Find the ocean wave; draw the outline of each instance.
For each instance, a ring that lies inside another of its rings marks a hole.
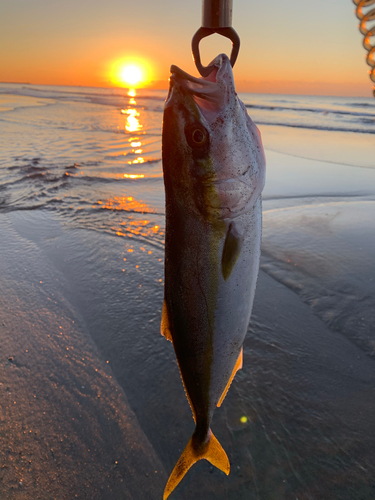
[[[78,182],[97,183],[111,183],[115,182],[122,183],[145,182],[159,181],[163,179],[163,175],[148,175],[146,174],[143,176],[135,174],[120,174],[124,176],[113,177],[91,176],[87,176],[82,175],[78,176],[65,172],[62,177],[64,179],[73,179]],[[126,175],[128,177],[123,177]]]
[[[252,109],[256,109],[272,111],[293,111],[297,113],[303,112],[316,113],[321,114],[346,115],[360,117],[368,117],[366,116],[374,117],[374,113],[368,113],[348,111],[342,111],[333,109],[321,108],[293,107],[279,106],[251,104],[245,104],[246,108]]]
[[[346,105],[348,106],[357,107],[374,108],[375,110],[375,104],[367,103],[348,103]]]
[[[363,118],[359,120],[361,123],[375,125],[375,117],[371,118]]]
[[[111,160],[109,161],[118,160],[124,160],[125,157],[130,158],[132,157],[135,158],[139,157],[140,154],[136,153],[134,153],[130,150],[131,151],[122,152],[118,154],[112,154],[104,156],[104,160]],[[141,158],[143,159],[142,163],[138,163],[137,166],[146,164],[159,163],[161,160],[161,158],[157,158],[147,159],[147,160],[143,157]],[[156,152],[150,152],[152,153],[150,154],[154,153]]]
[[[40,97],[54,99],[62,99],[75,101],[80,100],[83,102],[92,102],[98,104],[113,104],[109,100],[114,98],[129,99],[126,89],[124,92],[116,92],[110,93],[108,89],[103,89],[109,93],[102,92],[72,91],[57,89],[47,89],[32,87],[13,88],[7,87],[0,89],[0,94],[6,94],[30,97]],[[144,95],[140,94],[136,95],[136,100],[153,100],[162,102],[166,99],[166,92],[165,95],[149,94]]]
[[[293,157],[298,158],[309,160],[316,162],[324,163],[328,163],[336,165],[343,165],[355,168],[371,169],[375,169],[375,166],[362,165],[340,161],[333,161],[328,159],[322,158],[317,158],[310,156],[305,156],[297,154],[293,154],[289,152],[282,151],[271,147],[266,147],[264,151],[272,151],[276,153]]]
[[[298,128],[316,130],[326,131],[341,132],[347,132],[369,134],[375,134],[375,128],[371,130],[371,129],[360,128],[346,127],[348,128],[342,127],[331,127],[327,126],[311,125],[298,123],[292,124],[292,123],[264,121],[260,119],[256,119],[255,121],[257,125],[265,125]]]
[[[17,205],[13,206],[11,205],[7,205],[3,206],[1,202],[0,205],[0,212],[3,213],[9,213],[15,211],[30,211],[34,210],[43,209],[45,205],[44,204],[28,205]]]
[[[90,98],[95,97],[104,98],[108,98],[118,97],[122,98],[129,99],[129,96],[125,89],[125,91],[121,93],[121,92],[117,93],[115,92],[111,93],[95,92],[81,92],[77,91],[73,92],[66,92],[66,94],[72,94],[83,95]],[[147,95],[137,94],[134,99],[154,100],[161,101],[165,100],[166,96],[151,95]],[[55,91],[58,93],[65,93],[65,91],[61,92],[62,91]],[[104,89],[108,92],[111,89]]]
[[[134,214],[153,215],[160,216],[160,215],[164,216],[164,214],[151,209],[132,208],[122,207],[110,207],[106,206],[104,207],[98,206],[100,210],[103,210],[116,213],[119,212],[133,213]]]

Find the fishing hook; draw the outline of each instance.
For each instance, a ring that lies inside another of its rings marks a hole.
[[[199,44],[202,39],[212,34],[216,33],[229,39],[232,41],[232,49],[230,61],[233,68],[239,52],[240,44],[240,40],[238,35],[232,27],[232,0],[203,0],[202,9],[202,27],[198,29],[192,40],[192,53],[195,64],[200,74],[204,77],[208,76],[213,71],[213,66],[202,66],[199,49]]]

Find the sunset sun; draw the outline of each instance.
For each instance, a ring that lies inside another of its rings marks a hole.
[[[122,81],[126,84],[133,85],[135,85],[139,83],[143,80],[143,76],[142,71],[138,66],[132,65],[128,65],[123,68],[121,72],[121,77]]]
[[[111,82],[117,86],[126,87],[142,87],[150,83],[152,73],[150,65],[146,60],[137,57],[135,58],[125,58],[112,61],[109,71],[109,75]]]

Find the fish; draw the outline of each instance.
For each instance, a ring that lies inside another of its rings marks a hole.
[[[171,68],[170,87],[164,108],[162,138],[162,157],[165,192],[165,213],[166,221],[165,242],[164,297],[161,322],[161,332],[173,345],[186,395],[191,407],[196,427],[191,438],[169,477],[162,500],[167,499],[193,464],[204,458],[228,475],[230,471],[230,463],[225,451],[211,430],[211,422],[215,409],[221,405],[236,373],[243,365],[243,345],[251,314],[259,268],[262,217],[261,196],[265,181],[265,159],[260,132],[247,113],[246,107],[237,96],[231,64],[226,54],[219,54],[211,63],[213,70],[207,78],[195,78],[173,64]]]

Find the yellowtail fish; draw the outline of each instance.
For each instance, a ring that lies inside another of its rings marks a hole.
[[[236,94],[231,64],[227,56],[221,53],[211,64],[215,67],[206,79],[191,76],[175,66],[171,67],[170,90],[165,104],[163,124],[162,154],[166,201],[165,278],[165,296],[162,315],[161,332],[173,344],[186,394],[192,410],[196,426],[195,431],[171,474],[164,492],[164,500],[170,495],[192,465],[202,459],[206,459],[228,475],[230,470],[228,457],[210,428],[215,408],[221,405],[237,370],[242,367],[242,348],[251,313],[259,267],[261,232],[261,194],[265,179],[265,159],[259,131],[248,115],[245,107]]]

